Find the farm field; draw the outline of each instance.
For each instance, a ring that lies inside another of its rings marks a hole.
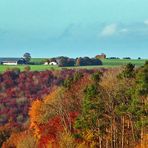
[[[147,59],[143,59],[139,60],[135,59],[128,60],[130,59],[104,59],[106,60],[102,60],[104,66],[121,66],[125,65],[129,63],[135,64],[137,66],[142,66],[145,62]]]
[[[39,71],[50,70],[54,68],[55,69],[61,69],[59,67],[55,66],[40,65],[39,65],[29,65],[31,69],[31,71]],[[3,72],[9,69],[18,68],[22,71],[24,71],[24,69],[26,66],[27,65],[22,65],[12,66],[4,65],[0,65],[0,72]]]
[[[136,60],[132,59],[133,60],[121,59],[104,59],[106,60],[102,60],[103,64],[104,65],[98,66],[88,66],[72,67],[65,67],[63,68],[73,69],[83,68],[86,69],[101,68],[109,68],[123,66],[127,64],[127,63],[131,63],[137,65],[135,66],[140,66],[144,65],[144,64],[146,60],[147,59],[143,60],[145,59],[140,60]],[[55,66],[43,65],[29,65],[31,69],[31,71],[38,71],[51,70],[55,69],[53,70],[61,70],[62,68],[62,67]],[[9,69],[12,69],[17,67],[18,68],[22,71],[25,69],[23,68],[27,65],[10,66],[6,65],[0,65],[0,72],[3,72]],[[32,58],[31,62],[36,62],[38,63],[43,61],[45,59],[41,58]]]

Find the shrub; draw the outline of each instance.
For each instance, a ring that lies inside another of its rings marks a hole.
[[[30,71],[31,69],[31,67],[29,66],[25,66],[24,69],[24,71]]]

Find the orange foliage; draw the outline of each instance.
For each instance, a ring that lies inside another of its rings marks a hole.
[[[63,129],[62,125],[61,124],[60,117],[56,117],[53,119],[49,120],[49,122],[47,124],[41,125],[39,127],[40,138],[41,137],[39,140],[39,147],[41,147],[41,148],[46,146],[49,145],[53,145],[51,146],[56,145],[57,145],[57,136],[59,131],[60,133]]]
[[[60,94],[62,90],[60,88],[56,87],[54,87],[49,95],[45,96],[43,101],[44,101],[45,104],[49,104],[53,103],[57,98],[58,100],[59,94]]]
[[[49,104],[52,104],[54,100],[55,97],[56,99],[57,91],[55,90],[53,90],[49,95],[45,97],[43,101],[42,101],[38,99],[32,103],[32,105],[29,111],[30,120],[31,124],[30,125],[30,129],[34,129],[34,132],[35,136],[39,138],[40,140],[40,134],[41,136],[39,126],[47,123],[49,119],[53,116],[54,112],[54,109],[53,111]]]
[[[143,138],[143,139],[140,144],[137,145],[136,148],[148,148],[148,134],[146,134]]]
[[[20,148],[20,147],[20,146],[17,145],[21,145],[24,144],[24,147],[26,145],[27,148],[27,145],[30,145],[30,147],[32,142],[35,147],[36,142],[35,138],[33,136],[31,131],[24,131],[26,132],[14,133],[13,133],[7,141],[3,143],[2,148],[16,147]],[[21,146],[21,147],[22,148],[25,148],[23,147]]]
[[[39,147],[45,147],[50,144],[51,145],[53,146],[58,145],[59,132],[60,133],[64,131],[64,128],[62,124],[61,118],[62,117],[58,116],[54,118],[49,120],[47,124],[39,125],[39,132],[40,136],[39,143]],[[78,113],[72,112],[70,113],[69,114],[70,119],[72,125],[73,123],[74,125],[74,122],[76,118],[78,115]],[[69,124],[69,121],[66,123]]]
[[[42,114],[41,110],[43,102],[40,100],[35,100],[37,101],[32,102],[32,104],[31,108],[29,112],[30,119],[31,121],[31,125],[29,126],[33,127],[37,125],[34,123],[40,123],[40,114]]]

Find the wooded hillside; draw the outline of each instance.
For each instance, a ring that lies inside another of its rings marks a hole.
[[[146,148],[148,135],[147,131],[148,123],[147,117],[148,111],[148,61],[145,65],[137,69],[133,64],[128,64],[123,68],[103,70],[74,70],[56,71],[52,72],[48,71],[44,72],[23,72],[19,73],[13,72],[7,72],[0,75],[0,90],[1,112],[0,143],[3,148],[14,147],[23,148],[28,147],[32,148],[36,147],[43,148],[55,147],[60,148],[134,148]],[[11,114],[12,109],[16,110]],[[13,114],[15,117],[11,118]]]

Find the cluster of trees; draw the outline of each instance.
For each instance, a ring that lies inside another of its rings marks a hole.
[[[20,124],[26,122],[28,119],[28,109],[32,101],[36,99],[36,98],[40,98],[41,99],[51,91],[52,87],[62,85],[64,82],[65,78],[72,76],[74,74],[74,70],[70,70],[52,71],[30,71],[30,69],[27,65],[22,73],[18,68],[14,68],[13,70],[8,70],[5,72],[0,74],[0,125],[3,125],[9,122],[10,120],[16,123]],[[84,70],[80,70],[84,73],[92,73],[93,71]]]
[[[58,66],[63,67],[70,66],[74,66],[75,64],[75,59],[70,58],[66,57],[58,57],[56,60],[58,64]]]
[[[121,59],[118,57],[109,57],[106,59]]]
[[[121,59],[118,57],[109,57],[106,59]],[[123,57],[123,59],[127,59],[130,60],[132,58],[130,57]],[[138,57],[139,61],[141,58],[142,57]]]
[[[142,148],[146,148],[147,128],[148,124],[147,117],[148,110],[147,106],[148,98],[148,63],[147,61],[143,67],[136,69],[133,64],[129,64],[122,69],[95,70],[91,71],[73,71],[72,75],[70,71],[68,76],[64,74],[68,72],[66,71],[59,73],[58,71],[59,76],[61,74],[65,76],[63,83],[60,85],[55,85],[50,89],[50,93],[42,98],[38,97],[32,102],[29,109],[29,115],[30,123],[20,128],[18,127],[12,128],[16,131],[6,130],[6,126],[0,127],[0,136],[2,148],[12,147],[16,147],[20,148],[29,147],[33,148],[37,147],[44,148],[52,147],[75,148],[115,148],[137,147]]]
[[[128,57],[123,57],[123,59],[129,59],[130,60],[132,58]]]
[[[110,58],[106,58],[109,59],[121,59],[118,57],[108,57]],[[129,57],[123,57],[123,59],[132,59]]]
[[[87,66],[92,65],[102,65],[102,61],[98,59],[94,58],[85,57],[83,58],[79,57],[81,58],[77,58],[76,60],[76,64],[74,65],[79,66],[86,66],[89,65]]]
[[[56,58],[53,58],[49,61],[56,61],[60,67],[73,66],[82,66],[97,65],[102,65],[102,63],[100,59],[85,57],[84,58],[80,57],[75,59],[66,57],[60,57]]]

